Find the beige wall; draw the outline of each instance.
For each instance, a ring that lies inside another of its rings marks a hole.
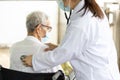
[[[9,61],[10,57],[8,56],[10,56],[9,52],[9,48],[0,48],[0,65],[2,65],[4,67],[9,68],[9,67],[10,59]]]
[[[114,35],[113,35],[115,43],[117,49],[118,57],[119,68],[120,70],[120,10],[114,12],[115,16],[114,14],[114,19],[113,32]]]

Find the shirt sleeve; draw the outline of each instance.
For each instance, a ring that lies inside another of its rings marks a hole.
[[[76,27],[76,25],[71,25],[67,27],[65,35],[62,42],[59,47],[58,46],[55,50],[42,53],[41,54],[39,50],[35,55],[34,53],[32,60],[33,68],[35,71],[44,69],[51,68],[55,66],[63,63],[67,61],[69,61],[77,56],[78,53],[79,55],[82,51],[84,44],[86,41],[86,36],[83,30],[79,28]]]

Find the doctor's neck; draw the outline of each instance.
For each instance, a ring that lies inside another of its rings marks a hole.
[[[70,3],[71,9],[74,9],[78,4],[81,0],[70,0]]]

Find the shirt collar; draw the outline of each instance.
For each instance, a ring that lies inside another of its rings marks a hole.
[[[39,40],[33,36],[28,36],[24,39],[27,40],[29,40],[42,44],[40,41],[41,40]]]
[[[85,0],[81,0],[74,9],[72,15],[70,16],[72,16],[77,13],[80,9],[82,9],[85,3]],[[81,16],[82,15],[84,11],[83,9],[82,11],[80,11]]]

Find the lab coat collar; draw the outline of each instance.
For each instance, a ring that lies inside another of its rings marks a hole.
[[[85,4],[85,0],[81,0],[78,4],[74,9],[72,14],[71,17],[75,14],[78,13],[79,10],[82,9]],[[82,15],[84,11],[85,10],[80,11],[79,15],[80,13]]]
[[[24,39],[26,40],[30,40],[36,42],[40,44],[43,44],[39,41],[41,40],[39,40],[33,36],[28,36]]]

